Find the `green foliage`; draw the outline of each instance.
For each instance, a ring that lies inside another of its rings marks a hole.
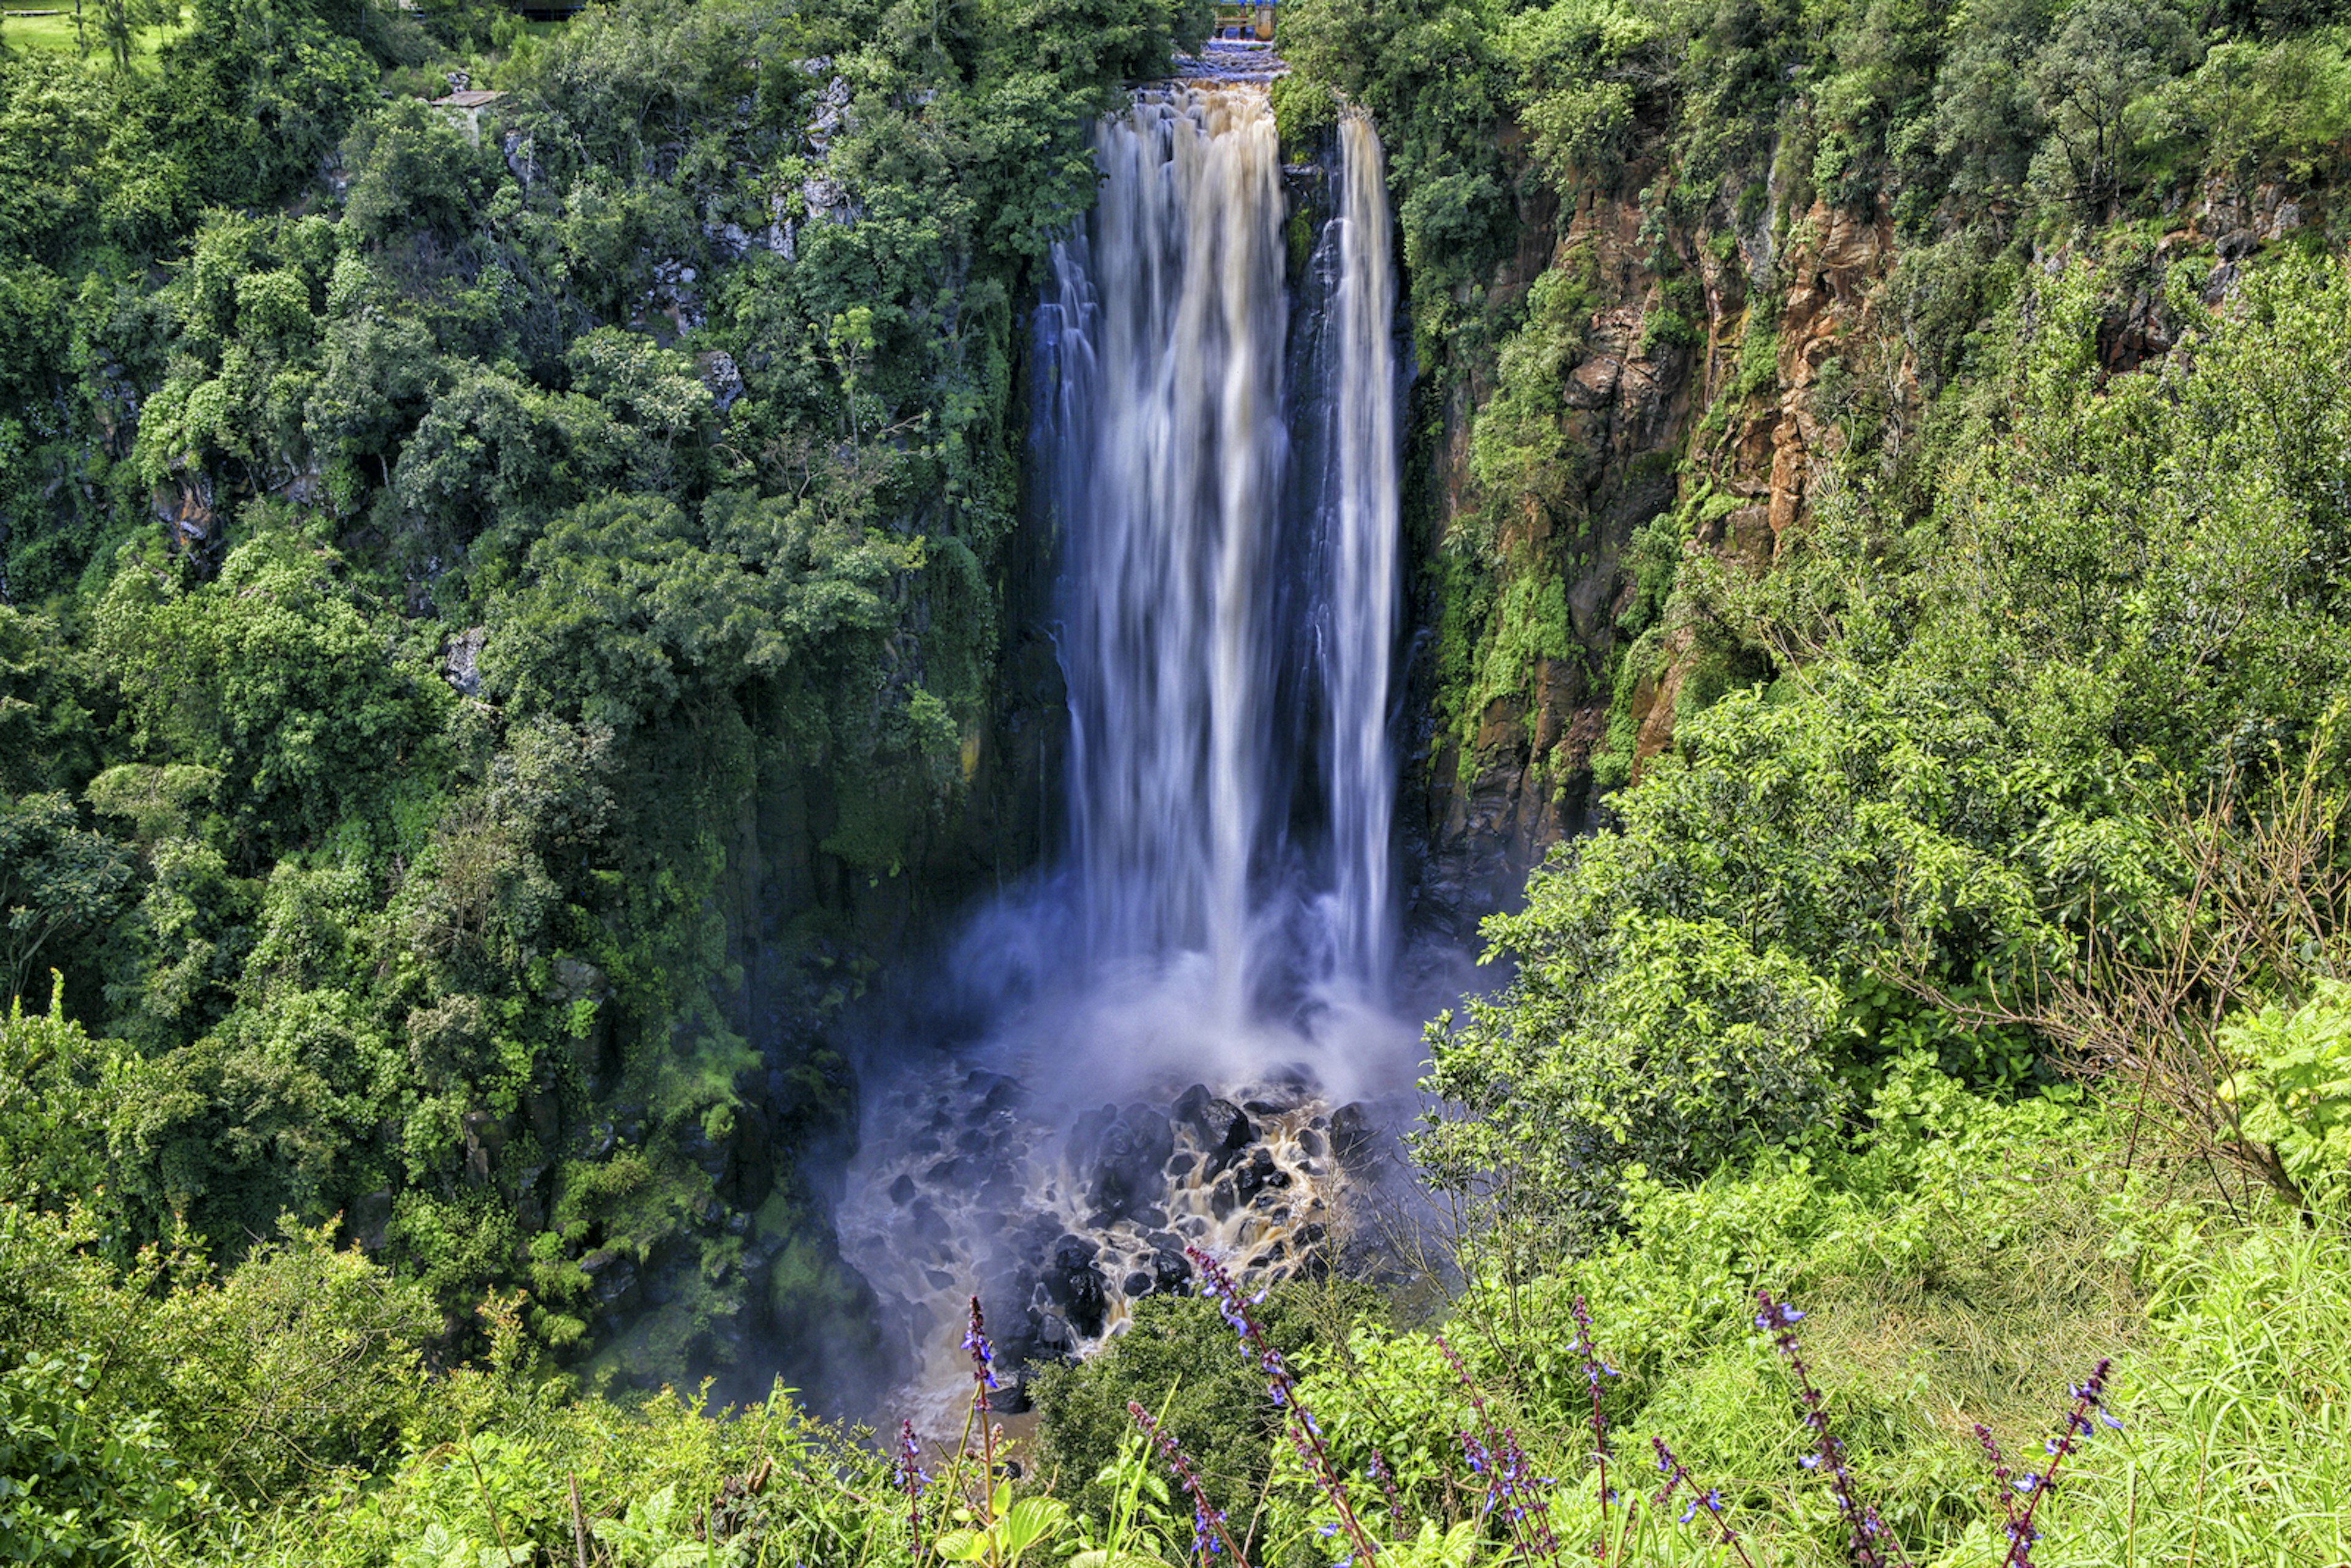
[[[1508,244],[1510,179],[1492,133],[1508,103],[1509,81],[1495,28],[1499,8],[1424,0],[1307,0],[1285,7],[1280,17],[1282,53],[1304,81],[1317,83],[1371,113],[1380,129],[1405,243],[1404,275],[1410,287],[1416,342],[1424,364],[1437,364],[1456,335],[1478,330],[1460,294],[1479,290]]]
[[[0,1370],[0,1551],[12,1563],[105,1566],[123,1560],[135,1542],[150,1542],[199,1511],[208,1500],[201,1484],[182,1474],[153,1415],[100,1414],[89,1397],[98,1380],[91,1354],[63,1358],[29,1361]]]
[[[98,927],[119,908],[131,880],[131,867],[120,846],[83,827],[70,800],[57,792],[11,799],[0,794],[0,986],[13,1001],[21,999],[45,948]]]
[[[418,227],[445,238],[457,238],[471,227],[494,184],[496,166],[444,115],[414,99],[402,99],[355,121],[339,154],[350,180],[343,217],[360,238],[375,244]]]
[[[1146,1297],[1134,1303],[1133,1323],[1094,1357],[1076,1364],[1048,1369],[1031,1385],[1040,1419],[1039,1460],[1081,1512],[1098,1518],[1108,1515],[1119,1479],[1116,1463],[1134,1428],[1126,1402],[1141,1402],[1179,1439],[1189,1460],[1219,1497],[1240,1499],[1253,1495],[1269,1475],[1280,1415],[1264,1400],[1263,1377],[1235,1354],[1232,1333],[1209,1301],[1188,1294]],[[1332,1317],[1344,1322],[1349,1302],[1333,1313],[1309,1285],[1274,1291],[1262,1307],[1262,1321],[1275,1347],[1293,1357],[1324,1333]]]
[[[790,687],[820,686],[821,676],[804,676],[798,665],[821,653],[845,654],[864,632],[874,642],[891,624],[883,593],[893,574],[920,568],[920,547],[827,526],[810,509],[738,495],[711,501],[699,528],[673,504],[653,497],[608,497],[560,520],[533,545],[518,592],[496,611],[501,637],[486,651],[495,682],[526,709],[559,706],[620,730],[757,680]]]
[[[356,1249],[335,1250],[331,1225],[308,1230],[287,1222],[273,1242],[257,1248],[223,1281],[177,1291],[155,1309],[149,1333],[175,1350],[168,1409],[182,1452],[205,1458],[207,1473],[246,1499],[281,1496],[329,1471],[370,1465],[414,1416],[427,1388],[420,1348],[442,1325],[423,1292],[366,1260]]]
[[[1068,1507],[1057,1500],[1033,1496],[1013,1501],[1009,1481],[998,1483],[986,1513],[989,1516],[977,1527],[965,1526],[942,1533],[932,1546],[943,1562],[984,1563],[991,1568],[1011,1568],[1028,1555],[1031,1547],[1046,1550],[1067,1523]]]
[[[1454,532],[1426,546],[1480,553],[1441,569],[1440,615],[1468,643],[1437,677],[1438,728],[1468,743],[1510,704],[1560,708],[1559,697],[1489,677],[1521,622],[1494,609],[1527,596],[1520,580],[1588,580],[1604,602],[1625,585],[1608,568],[1664,499],[1650,476],[1613,467],[1629,432],[1560,405],[1576,362],[1615,351],[1582,340],[1614,310],[1638,311],[1638,343],[1667,378],[1745,319],[1737,371],[1693,367],[1694,447],[1670,455],[1684,497],[1733,465],[1744,489],[1761,479],[1752,448],[1711,442],[1775,382],[1778,315],[1801,279],[1783,274],[1817,224],[1892,217],[1900,235],[1896,276],[1875,294],[1902,317],[1846,330],[1798,400],[1828,425],[1842,480],[1899,483],[1880,498],[1917,521],[1946,458],[1966,449],[1958,402],[1926,413],[1903,404],[1911,374],[1929,399],[1959,377],[1986,377],[2026,318],[2002,314],[2035,258],[2095,250],[2095,225],[2147,223],[2157,235],[2202,223],[2262,235],[2277,198],[2326,183],[2343,141],[2346,46],[2319,8],[2205,13],[2087,0],[1976,4],[1953,12],[1905,0],[1731,5],[1709,0],[1560,0],[1552,5],[1417,7],[1408,0],[1300,0],[1282,15],[1288,99],[1331,94],[1370,106],[1388,144],[1421,369],[1429,380],[1415,459],[1440,469]],[[1541,249],[1599,241],[1610,270],[1553,325]],[[1646,661],[1613,662],[1644,626],[1585,615],[1574,638],[1589,671],[1638,672]],[[2112,280],[2106,352],[2133,339],[2116,325],[2132,291],[2162,295],[2143,272]],[[1603,790],[1630,778],[1629,734],[1591,753]],[[1730,662],[1745,678],[1770,678],[1781,663],[1764,639]],[[1468,423],[1471,486],[1459,485],[1444,447]],[[1538,548],[1494,548],[1520,519]],[[1716,693],[1685,685],[1691,707]]]
[[[2297,184],[2314,179],[2351,123],[2351,64],[2340,27],[2326,27],[2273,39],[2229,38],[2212,45],[2195,71],[2169,82],[2138,110],[2149,155],[2175,168],[2183,152],[2241,181],[2273,172]]]
[[[1321,83],[1294,76],[1282,76],[1270,84],[1270,92],[1280,142],[1292,157],[1302,156],[1337,125],[1340,112],[1338,101],[1331,90]]]
[[[2055,16],[2050,35],[2033,59],[2027,77],[2047,134],[2029,178],[2088,214],[2099,214],[2136,172],[2129,163],[2134,139],[2128,121],[2139,101],[2196,60],[2197,42],[2189,16],[2168,4],[2126,5],[2115,0],[2073,0]]]
[[[1585,180],[1608,180],[1618,172],[1631,145],[1641,92],[1653,87],[1666,64],[1667,19],[1657,9],[1607,0],[1566,0],[1544,8],[1526,10],[1510,18],[1505,37],[1509,58],[1521,87],[1518,116],[1527,131],[1534,162],[1565,193]]]
[[[26,1016],[22,995],[13,998],[0,1030],[0,1199],[26,1207],[58,1209],[105,1186],[109,1100],[105,1080],[109,1051],[64,1014],[60,985],[53,985],[47,1012]]]
[[[2221,1088],[2225,1099],[2234,1105],[2241,1134],[2274,1149],[2288,1177],[2313,1200],[2338,1204],[2351,1173],[2351,1001],[2342,982],[2325,980],[2298,1007],[2270,1006],[2223,1030],[2220,1046],[2242,1066]]]
[[[1876,1507],[1915,1561],[1996,1562],[2005,1515],[1971,1427],[1982,1421],[2011,1455],[2037,1461],[2067,1406],[2063,1385],[2102,1357],[2115,1358],[2119,1435],[2100,1427],[2059,1499],[2041,1513],[2043,1555],[2069,1562],[2155,1562],[2200,1531],[2221,1539],[2285,1539],[2323,1555],[2341,1528],[2322,1500],[2340,1468],[2324,1446],[2341,1421],[2332,1339],[2312,1326],[2341,1300],[2339,1233],[2313,1237],[2282,1216],[2246,1225],[2224,1218],[2210,1193],[2116,1169],[2099,1151],[2119,1127],[2095,1108],[2035,1101],[1997,1107],[1914,1061],[1892,1073],[1870,1106],[1873,1132],[1849,1147],[1723,1171],[1697,1189],[1636,1182],[1623,1236],[1542,1280],[1476,1285],[1456,1302],[1444,1332],[1485,1390],[1490,1421],[1513,1427],[1541,1473],[1559,1475],[1549,1521],[1562,1541],[1588,1540],[1602,1527],[1590,1458],[1591,1396],[1571,1314],[1579,1297],[1589,1305],[1602,1357],[1623,1375],[1604,1382],[1613,1473],[1651,1474],[1648,1438],[1665,1437],[1701,1487],[1721,1486],[1730,1523],[1760,1560],[1843,1562],[1843,1532],[1816,1478],[1796,1462],[1811,1442],[1791,1415],[1787,1375],[1751,1322],[1757,1287],[1805,1306],[1802,1343],[1864,1499]],[[1348,1475],[1378,1450],[1397,1477],[1406,1517],[1449,1518],[1467,1481],[1457,1430],[1476,1430],[1479,1416],[1426,1334],[1364,1330],[1343,1357],[1322,1359],[1304,1390]],[[1636,1524],[1635,1563],[1689,1561],[1701,1541],[1654,1520]],[[2195,1484],[2218,1464],[2213,1422],[2225,1424],[2241,1484]],[[2249,1289],[2274,1293],[2292,1321],[2272,1333],[2244,1305]],[[2224,1415],[2220,1385],[2278,1391]]]
[[[1519,977],[1501,1000],[1472,999],[1465,1026],[1448,1032],[1449,1016],[1431,1029],[1437,1066],[1427,1085],[1460,1110],[1417,1136],[1416,1159],[1442,1186],[1468,1190],[1499,1170],[1511,1220],[1573,1227],[1576,1211],[1601,1207],[1618,1172],[1635,1166],[1672,1180],[1697,1177],[1754,1142],[1789,1144],[1835,1122],[1848,1100],[1844,1062],[1826,1041],[1838,1008],[1834,986],[1781,951],[1757,952],[1725,923],[1629,915],[1614,923],[1598,954],[1582,950],[1554,924],[1556,905],[1539,898],[1525,914],[1489,924],[1497,952],[1520,960]]]
[[[298,0],[266,0],[260,4],[232,4],[227,0],[193,0],[189,28],[161,51],[161,78],[169,87],[157,106],[160,139],[173,146],[205,199],[223,205],[266,205],[290,194],[339,143],[347,125],[372,97],[375,74],[362,47],[326,16]]]
[[[1539,1230],[1597,1203],[1625,1159],[1687,1179],[1731,1152],[1707,1126],[1739,1126],[1770,1137],[1775,1117],[1815,1114],[1812,1088],[1917,1042],[1986,1087],[2019,1082],[2023,1045],[1938,1022],[1920,998],[2015,994],[2036,967],[2060,964],[2094,926],[2125,942],[2143,939],[2179,868],[2153,827],[2166,778],[2203,781],[2273,766],[2272,747],[2306,744],[2351,648],[2337,603],[2342,525],[2326,472],[2351,340],[2350,292],[2339,266],[2288,265],[2247,287],[2243,312],[2187,329],[2183,353],[2137,377],[2101,378],[2095,358],[2100,294],[2085,268],[2035,289],[2036,332],[2010,373],[2011,402],[1939,494],[1942,539],[1907,579],[1888,573],[1865,512],[1823,528],[1758,591],[1683,575],[1677,594],[1699,628],[1756,621],[1783,647],[1833,616],[1838,639],[1783,692],[1704,691],[1708,664],[1697,661],[1673,757],[1655,758],[1641,788],[1619,799],[1623,831],[1582,845],[1535,877],[1525,913],[1490,922],[1488,934],[1519,977],[1454,1035],[1433,1039],[1437,1088],[1463,1100],[1469,1114],[1432,1132],[1426,1157],[1453,1191],[1490,1190]],[[1802,1069],[1782,1080],[1722,1030],[1750,1017]],[[1711,1006],[1747,997],[1692,1033],[1675,1011],[1637,1002],[1653,983]],[[1637,1100],[1648,1074],[1667,1092]]]
[[[141,118],[148,92],[143,83],[118,73],[110,78],[64,61],[45,60],[37,68],[29,61],[0,63],[0,254],[56,265],[81,246],[98,244],[143,246],[162,239],[165,226],[183,215],[191,194],[189,171],[178,159],[154,160]]]
[[[325,1231],[289,1227],[215,1282],[183,1254],[166,1260],[149,1250],[119,1266],[102,1257],[91,1215],[78,1208],[47,1214],[0,1203],[0,1294],[8,1327],[0,1336],[0,1376],[17,1367],[23,1396],[68,1402],[72,1428],[50,1427],[51,1457],[19,1448],[16,1461],[89,1473],[89,1484],[122,1490],[126,1511],[88,1520],[99,1531],[167,1521],[218,1500],[211,1493],[279,1494],[333,1468],[373,1461],[420,1410],[424,1385],[418,1347],[438,1321],[423,1297],[353,1251],[336,1251]],[[0,1474],[28,1481],[32,1472],[18,1468]]]
[[[1538,277],[1529,289],[1525,321],[1498,350],[1495,391],[1478,411],[1472,431],[1471,472],[1498,511],[1506,513],[1489,526],[1500,530],[1518,519],[1507,514],[1523,509],[1525,523],[1572,531],[1582,525],[1588,452],[1566,421],[1567,374],[1583,356],[1583,336],[1593,305],[1591,281],[1573,256]]]
[[[114,667],[136,734],[146,748],[220,770],[247,827],[296,841],[324,831],[340,815],[345,795],[381,789],[434,731],[448,699],[446,690],[371,622],[365,591],[350,581],[336,554],[282,524],[262,528],[231,552],[214,582],[193,582],[160,560],[127,561],[97,612],[99,645]]]

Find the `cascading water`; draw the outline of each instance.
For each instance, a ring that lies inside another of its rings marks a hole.
[[[1346,1171],[1369,1142],[1363,1109],[1336,1102],[1409,1074],[1417,1032],[1384,1010],[1397,916],[1390,844],[1395,767],[1389,715],[1398,609],[1395,287],[1381,147],[1366,118],[1342,120],[1322,227],[1301,277],[1289,278],[1287,181],[1322,175],[1284,169],[1264,87],[1207,83],[1145,91],[1096,130],[1100,202],[1083,229],[1057,246],[1037,323],[1039,489],[1062,551],[1061,653],[1071,706],[1070,841],[1059,873],[978,916],[959,948],[965,983],[991,994],[989,1038],[955,1060],[872,1086],[865,1140],[839,1216],[844,1252],[897,1312],[916,1363],[934,1364],[965,1295],[979,1294],[1010,1358],[1068,1353],[1118,1325],[1130,1298],[1184,1284],[1183,1245],[1198,1243],[1258,1271],[1288,1272],[1331,1236]]]
[[[1397,610],[1399,484],[1394,348],[1395,284],[1384,153],[1369,119],[1352,112],[1342,120],[1337,230],[1339,269],[1331,311],[1339,362],[1328,463],[1338,492],[1332,514],[1328,734],[1330,816],[1334,862],[1332,904],[1339,963],[1367,988],[1379,985],[1387,972],[1392,926],[1391,834],[1395,772],[1388,726],[1390,672]]]
[[[1284,199],[1273,120],[1262,90],[1243,87],[1147,94],[1096,137],[1105,183],[1090,232],[1058,247],[1040,340],[1054,382],[1039,436],[1067,560],[1063,656],[1072,713],[1072,857],[1083,945],[1095,964],[1205,962],[1217,1021],[1241,1022],[1285,985],[1335,986],[1371,998],[1384,982],[1394,921],[1390,834],[1395,773],[1387,712],[1397,603],[1395,288],[1382,152],[1368,119],[1342,121],[1334,219],[1315,258],[1323,308],[1304,361],[1315,383],[1285,398]],[[1289,486],[1293,443],[1285,404],[1295,407],[1317,470]],[[1301,845],[1287,836],[1302,821],[1322,841]],[[1315,755],[1300,756],[1301,736],[1320,727]]]
[[[1251,872],[1268,821],[1275,623],[1265,586],[1274,570],[1284,452],[1280,377],[1285,321],[1279,147],[1261,91],[1230,89],[1149,95],[1100,130],[1095,148],[1104,178],[1091,235],[1056,247],[1052,337],[1059,382],[1040,444],[1052,455],[1052,507],[1066,540],[1064,663],[1072,717],[1071,820],[1081,929],[1094,963],[1204,954],[1218,1018],[1237,1021],[1247,1006]]]

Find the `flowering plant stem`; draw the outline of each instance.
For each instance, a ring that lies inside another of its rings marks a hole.
[[[1717,1543],[1729,1546],[1745,1568],[1755,1568],[1752,1560],[1735,1531],[1723,1520],[1724,1505],[1720,1490],[1713,1487],[1701,1491],[1685,1466],[1662,1437],[1651,1438],[1659,1469],[1667,1476],[1667,1484],[1653,1500],[1659,1508],[1666,1507],[1677,1490],[1687,1483],[1692,1497],[1678,1522],[1687,1525],[1702,1507],[1713,1517],[1714,1527],[1719,1532]]]
[[[897,1464],[899,1482],[907,1500],[907,1518],[914,1560],[919,1562],[924,1553],[920,1510],[920,1498],[924,1478],[919,1469],[919,1445],[910,1419],[901,1422],[900,1448]]]
[[[1540,1489],[1534,1484],[1513,1429],[1494,1427],[1483,1394],[1451,1344],[1441,1333],[1433,1340],[1460,1382],[1477,1416],[1479,1433],[1459,1433],[1470,1469],[1486,1480],[1483,1511],[1500,1510],[1510,1528],[1518,1556],[1523,1561],[1558,1562],[1559,1544],[1549,1526],[1547,1504]]]
[[[1830,1491],[1847,1527],[1849,1556],[1857,1568],[1886,1568],[1888,1559],[1907,1568],[1907,1560],[1872,1505],[1861,1502],[1855,1495],[1844,1446],[1830,1428],[1822,1394],[1811,1377],[1792,1326],[1806,1314],[1786,1303],[1775,1301],[1767,1290],[1756,1292],[1761,1309],[1754,1321],[1758,1329],[1771,1334],[1777,1350],[1787,1363],[1798,1385],[1797,1401],[1802,1423],[1812,1435],[1815,1451],[1800,1461],[1805,1469],[1822,1469],[1828,1478]]]
[[[1593,1440],[1601,1526],[1596,1555],[1603,1563],[1608,1561],[1609,1516],[1614,1498],[1608,1485],[1606,1421],[1602,1402],[1602,1379],[1604,1373],[1614,1376],[1614,1369],[1606,1368],[1596,1353],[1592,1335],[1592,1323],[1584,1296],[1578,1294],[1573,1303],[1573,1315],[1578,1328],[1574,1345],[1582,1359],[1590,1392],[1590,1427]],[[1625,1528],[1630,1531],[1630,1511],[1627,1508]],[[1620,1540],[1618,1556],[1622,1556],[1623,1543]]]
[[[2011,1483],[2009,1468],[1989,1429],[1979,1423],[1975,1432],[1992,1462],[1995,1481],[2000,1483],[2008,1515],[2009,1548],[2001,1568],[2032,1568],[2031,1552],[2038,1538],[2033,1521],[2043,1500],[2055,1488],[2059,1468],[2095,1430],[2089,1413],[2095,1409],[2102,1422],[2118,1429],[2121,1424],[2103,1407],[2104,1393],[2111,1359],[2101,1358],[2084,1385],[2071,1390],[2074,1402],[2065,1417],[2062,1434],[2044,1444],[2052,1458],[2045,1473],[2029,1473]],[[2015,1503],[2020,1493],[2026,1500],[2021,1514]]]
[[[985,1323],[980,1299],[970,1297],[969,1324],[962,1343],[973,1364],[974,1388],[952,1473],[959,1483],[963,1460],[970,1456],[974,1426],[977,1427],[982,1464],[974,1517],[982,1534],[990,1541],[990,1555],[993,1562],[993,1534],[996,1479],[995,1429],[990,1421],[989,1392],[1001,1386],[993,1371],[994,1350],[985,1333]]]
[[[1374,1568],[1378,1550],[1353,1510],[1343,1478],[1338,1474],[1318,1424],[1299,1396],[1296,1377],[1258,1323],[1230,1272],[1216,1257],[1195,1246],[1186,1250],[1205,1281],[1201,1293],[1217,1301],[1221,1313],[1238,1337],[1244,1356],[1257,1364],[1266,1378],[1270,1396],[1284,1412],[1286,1432],[1310,1474],[1333,1508],[1339,1524],[1354,1550],[1350,1561],[1359,1568]]]
[[[1136,1401],[1129,1400],[1127,1406],[1131,1418],[1161,1454],[1192,1500],[1195,1513],[1195,1554],[1203,1557],[1223,1551],[1236,1568],[1249,1568],[1245,1556],[1230,1534],[1225,1514],[1211,1502],[1198,1477],[1172,1434],[1168,1433],[1156,1416]]]

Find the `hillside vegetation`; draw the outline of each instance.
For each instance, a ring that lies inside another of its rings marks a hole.
[[[1086,123],[1166,57],[1175,14],[653,5],[597,14],[536,37],[503,9],[199,5],[152,73],[25,53],[0,68],[0,980],[88,1028],[107,1095],[105,1220],[119,1261],[159,1242],[232,1263],[289,1216],[339,1233],[427,1292],[455,1351],[485,1291],[520,1289],[536,1343],[579,1345],[592,1319],[627,1315],[635,1337],[600,1346],[622,1372],[721,1363],[747,1333],[829,1309],[845,1289],[807,1234],[792,1149],[839,1116],[844,1083],[820,1023],[859,988],[902,873],[951,841],[987,747],[1019,446],[1014,309],[1029,264],[1092,195]],[[476,126],[421,102],[465,68],[504,99]],[[804,1254],[766,1301],[779,1251]]]
[[[535,31],[498,6],[200,0],[153,61],[12,48],[0,69],[0,1558],[73,1564],[1256,1563],[2335,1563],[2351,1552],[2351,716],[2350,282],[2335,196],[2351,120],[2351,37],[2323,11],[2151,3],[1290,0],[1277,112],[1300,157],[1352,102],[1385,139],[1420,367],[1412,454],[1426,788],[1440,816],[1505,770],[1531,845],[1581,821],[1483,930],[1509,978],[1429,1028],[1431,1114],[1408,1142],[1440,1210],[1426,1280],[1326,1281],[1148,1302],[1106,1354],[1034,1379],[1035,1425],[993,1437],[985,1324],[974,1323],[975,1419],[962,1433],[841,1430],[784,1383],[729,1409],[747,1364],[852,1372],[877,1353],[799,1170],[848,1093],[825,1030],[925,898],[951,898],[988,832],[1022,707],[1050,708],[1019,643],[1022,320],[1045,247],[1092,199],[1086,124],[1207,26],[1207,8],[1109,0],[874,5],[635,0]],[[503,95],[473,125],[426,104],[456,72]]]

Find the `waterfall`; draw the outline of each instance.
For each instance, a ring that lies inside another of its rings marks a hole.
[[[1153,90],[1097,129],[1101,201],[1085,231],[1057,246],[1040,333],[1051,380],[1039,434],[1050,507],[1064,549],[1062,654],[1072,719],[1070,850],[1080,936],[1092,965],[1206,962],[1209,1007],[1228,1024],[1245,1019],[1272,993],[1334,984],[1368,998],[1382,985],[1395,920],[1390,836],[1395,769],[1388,711],[1397,605],[1395,282],[1381,148],[1367,119],[1342,122],[1333,218],[1317,251],[1319,308],[1295,324],[1285,283],[1285,200],[1273,119],[1261,88]],[[1326,340],[1298,359],[1322,385],[1285,386],[1293,326]],[[1298,450],[1319,458],[1319,473],[1291,476]]]
[[[1334,471],[1336,503],[1332,532],[1330,699],[1326,717],[1330,810],[1335,862],[1332,901],[1339,961],[1365,988],[1375,987],[1387,968],[1391,924],[1390,836],[1395,768],[1388,734],[1390,664],[1397,607],[1400,455],[1395,428],[1395,283],[1383,150],[1368,118],[1352,112],[1341,120],[1338,218],[1339,271],[1332,314],[1338,368],[1328,460]]]
[[[1244,1002],[1249,874],[1264,813],[1269,620],[1258,585],[1268,570],[1285,446],[1280,372],[1285,328],[1280,173],[1273,122],[1259,91],[1238,89],[1148,95],[1099,128],[1094,147],[1104,182],[1089,235],[1056,248],[1054,300],[1065,345],[1052,434],[1055,499],[1067,551],[1064,658],[1072,715],[1071,822],[1084,934],[1095,960],[1187,950],[1208,953],[1221,1009],[1237,1017]]]
[[[1008,1364],[1073,1354],[1119,1329],[1134,1297],[1187,1288],[1186,1244],[1206,1248],[1253,1279],[1307,1268],[1377,1177],[1364,1163],[1374,1127],[1407,1117],[1419,1031],[1389,1007],[1394,947],[1392,678],[1399,609],[1396,294],[1381,150],[1368,120],[1344,119],[1332,167],[1285,170],[1261,85],[1148,89],[1095,131],[1101,198],[1086,223],[1055,246],[1036,319],[1035,497],[1060,549],[1058,649],[1070,700],[1069,840],[1057,869],[975,912],[939,989],[968,1009],[977,1031],[867,1080],[862,1141],[837,1217],[844,1255],[872,1285],[914,1371],[907,1387],[927,1422],[948,1423],[968,1385],[955,1328],[976,1295]],[[1301,256],[1291,255],[1291,190],[1327,216]]]

